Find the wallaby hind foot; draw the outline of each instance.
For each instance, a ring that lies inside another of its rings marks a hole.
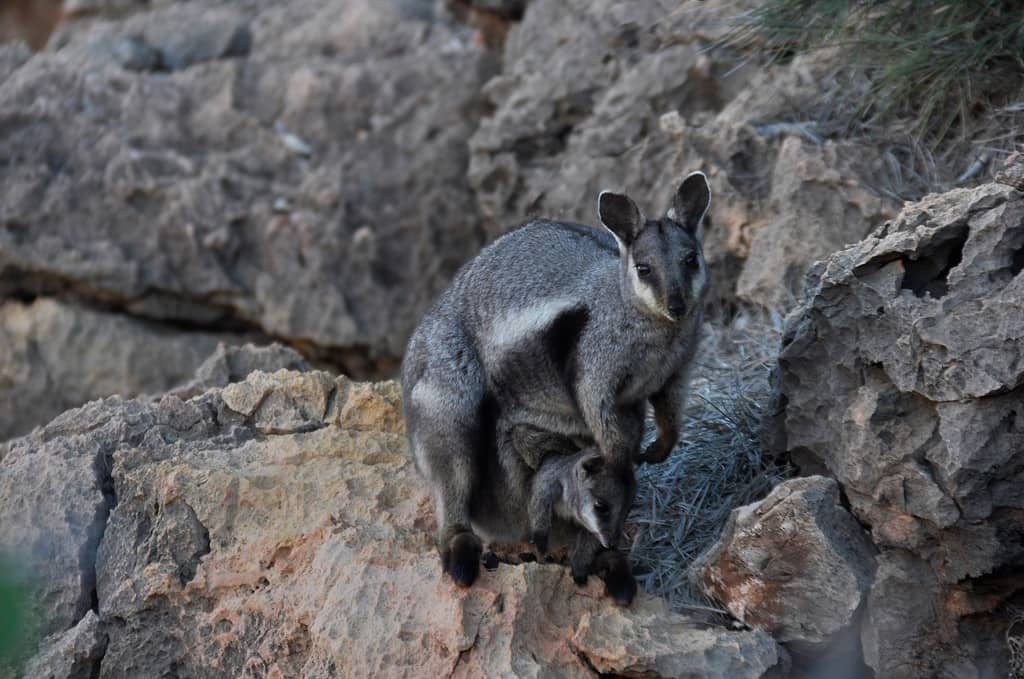
[[[469,530],[461,527],[454,527],[448,531],[448,536],[442,543],[442,549],[441,556],[443,569],[451,578],[457,586],[469,588],[478,576],[481,557],[483,551],[480,539]]]

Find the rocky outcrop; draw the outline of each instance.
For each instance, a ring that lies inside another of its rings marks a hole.
[[[1007,652],[1003,641],[1009,606],[1022,600],[1024,564],[1024,312],[1024,194],[996,183],[927,197],[853,247],[833,255],[809,273],[807,299],[790,320],[778,368],[785,446],[804,470],[826,470],[838,480],[855,516],[868,527],[879,550],[878,573],[870,594],[862,636],[865,658],[880,676],[997,676],[1006,674]]]
[[[873,547],[859,523],[840,505],[838,485],[832,479],[816,476],[782,482],[763,500],[734,510],[719,541],[691,566],[692,572],[705,589],[740,621],[771,633],[777,640],[807,648],[823,645],[854,622],[872,582],[874,568]]]
[[[184,322],[209,329],[249,327],[303,346],[355,375],[392,369],[415,322],[454,272],[482,243],[476,207],[465,176],[468,163],[465,141],[476,127],[480,87],[494,70],[496,60],[465,31],[438,20],[428,3],[357,2],[308,2],[256,4],[244,12],[230,4],[164,3],[112,20],[101,14],[63,25],[46,52],[33,56],[0,81],[0,146],[5,150],[0,175],[0,296],[75,295],[133,315]]]
[[[642,594],[629,609],[615,607],[596,579],[578,589],[565,567],[555,564],[500,565],[468,590],[458,590],[442,575],[432,536],[435,526],[430,495],[408,458],[395,383],[356,383],[318,371],[251,372],[245,379],[183,399],[169,394],[157,403],[111,397],[68,412],[27,437],[14,440],[0,466],[0,511],[16,520],[0,524],[0,546],[18,549],[25,564],[38,572],[48,633],[83,627],[106,645],[89,669],[99,677],[180,676],[446,676],[666,676],[741,677],[783,676],[786,655],[766,633],[713,628],[668,610],[661,601]],[[38,667],[64,657],[93,658],[65,635],[50,639],[33,661]]]
[[[26,433],[68,409],[114,393],[129,397],[163,392],[190,378],[197,368],[222,341],[237,343],[245,338],[243,334],[190,331],[135,320],[120,314],[88,309],[50,299],[40,299],[30,304],[11,301],[0,304],[0,440]]]

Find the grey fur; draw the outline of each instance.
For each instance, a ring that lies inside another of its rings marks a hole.
[[[676,219],[647,220],[627,196],[604,192],[599,199],[599,214],[607,231],[583,225],[542,220],[531,222],[492,243],[464,267],[421,322],[409,342],[402,369],[406,421],[415,461],[435,491],[441,556],[449,564],[454,543],[460,543],[462,566],[469,568],[472,501],[490,484],[482,482],[489,468],[514,464],[499,457],[516,448],[513,444],[492,445],[499,418],[506,432],[525,427],[596,445],[611,470],[631,476],[634,461],[661,462],[676,442],[690,363],[697,348],[707,273],[697,233],[711,196],[703,173],[693,173],[679,186],[672,208]],[[660,434],[642,455],[640,449],[646,402],[653,404]],[[476,573],[449,573],[460,583],[469,585]],[[528,456],[515,462],[532,471],[538,461]]]

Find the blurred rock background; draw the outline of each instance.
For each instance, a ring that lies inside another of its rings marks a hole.
[[[1002,676],[1021,664],[1024,551],[1023,310],[1024,218],[1018,152],[1024,142],[1024,25],[1016,3],[996,0],[844,3],[788,0],[248,0],[200,3],[181,0],[3,0],[0,7],[0,501],[6,517],[0,543],[56,568],[32,666],[39,676],[133,676],[214,666],[230,674],[347,673],[339,659],[373,653],[375,635],[395,633],[394,657],[415,664],[414,646],[448,670],[530,673],[526,667],[500,665],[486,639],[517,628],[516,607],[489,633],[466,621],[505,598],[528,601],[533,587],[574,590],[532,565],[523,582],[494,584],[496,600],[454,603],[466,620],[433,636],[405,630],[339,633],[337,618],[314,616],[293,573],[321,572],[321,559],[353,559],[324,532],[349,501],[392,508],[423,488],[375,477],[378,457],[338,453],[346,478],[311,475],[303,492],[319,504],[300,520],[276,515],[275,493],[293,492],[264,437],[285,435],[297,464],[334,454],[306,435],[356,436],[393,454],[395,423],[358,399],[341,421],[338,388],[314,367],[361,380],[393,377],[414,324],[462,263],[493,239],[535,215],[593,223],[596,194],[604,188],[628,191],[648,212],[663,212],[678,179],[696,168],[708,173],[714,195],[704,234],[712,282],[705,339],[683,442],[667,464],[644,470],[627,546],[644,590],[668,599],[675,625],[719,628],[735,618],[776,638],[714,636],[667,657],[654,630],[668,618],[623,619],[577,606],[547,611],[575,631],[543,652],[540,633],[526,645],[572,676],[601,671],[643,677],[696,671],[727,676]],[[409,502],[375,528],[362,522],[344,539],[366,551],[388,530],[391,565],[427,562],[428,531]],[[740,644],[752,665],[700,664],[701,652]],[[176,478],[217,477],[215,495],[181,499]],[[271,425],[226,392],[237,382],[266,400]],[[250,502],[259,516],[235,544],[228,515]],[[251,462],[233,482],[206,457],[212,451]],[[153,630],[159,626],[222,633],[215,645]],[[396,612],[423,585],[410,576],[386,611]],[[255,545],[271,556],[255,566],[238,556]],[[607,646],[626,629],[635,643],[627,651]],[[255,607],[225,627],[219,612],[244,608]],[[271,498],[241,500],[237,488],[248,485]],[[333,599],[362,606],[358,587]],[[259,378],[281,368],[307,377]],[[268,646],[253,656],[237,650],[262,641]],[[266,591],[282,571],[287,588]]]

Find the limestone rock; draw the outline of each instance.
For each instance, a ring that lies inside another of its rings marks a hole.
[[[95,612],[91,610],[76,625],[66,632],[46,640],[43,645],[43,650],[34,657],[25,669],[24,674],[25,679],[90,679],[95,676],[94,671],[98,667],[106,649],[107,637]]]
[[[740,621],[771,633],[778,641],[823,644],[853,622],[871,584],[874,568],[873,548],[862,528],[839,503],[839,488],[833,479],[814,476],[786,481],[778,486],[763,500],[734,510],[719,541],[692,566],[692,571],[708,593],[723,604]]]
[[[115,306],[129,314],[220,328],[246,326],[289,340],[355,374],[392,369],[417,319],[461,263],[481,246],[476,206],[465,176],[469,156],[464,144],[477,123],[480,85],[494,72],[493,55],[452,25],[402,10],[397,2],[331,2],[247,3],[245,11],[188,2],[159,3],[114,19],[106,15],[70,22],[50,42],[50,49],[26,61],[0,82],[0,147],[6,149],[0,177],[0,296],[71,295]],[[183,71],[128,71],[110,48],[136,36],[167,58],[173,52]],[[249,52],[235,43],[242,18],[252,38]]]
[[[407,454],[396,385],[356,383],[319,372],[253,372],[244,380],[184,400],[170,395],[155,403],[112,398],[70,411],[29,437],[15,440],[12,452],[0,464],[0,502],[42,515],[43,506],[58,504],[59,487],[41,495],[18,476],[21,460],[33,459],[36,475],[49,484],[109,486],[113,501],[95,560],[94,606],[109,641],[97,670],[102,678],[178,675],[371,677],[404,675],[591,677],[598,671],[638,677],[680,676],[741,677],[781,676],[787,655],[765,633],[711,628],[666,610],[663,602],[641,595],[627,610],[614,606],[597,579],[578,589],[565,567],[553,564],[501,565],[467,590],[459,590],[443,577],[433,540],[433,502]],[[24,544],[32,523],[3,524],[4,546]],[[52,457],[62,460],[74,451],[83,468],[46,469]],[[102,451],[107,464],[95,469],[93,451]],[[29,563],[41,563],[52,554],[29,554]]]
[[[790,318],[777,372],[786,448],[805,469],[826,469],[840,482],[856,517],[871,528],[873,541],[881,550],[882,572],[872,591],[867,614],[879,630],[865,639],[866,657],[880,675],[909,676],[989,676],[989,672],[1005,673],[1006,653],[985,641],[1001,637],[1008,623],[1006,609],[1024,590],[1024,402],[1024,274],[1024,194],[996,183],[926,197],[859,243],[827,259],[808,274],[808,298]],[[906,587],[897,598],[883,593],[901,589],[898,583],[928,581],[935,587]],[[907,611],[934,611],[934,625],[907,616]]]
[[[147,324],[119,314],[88,309],[50,299],[40,299],[30,304],[11,301],[0,304],[0,440],[22,435],[66,410],[91,400],[117,394],[128,397],[162,392],[186,380],[218,345],[219,341],[240,342],[245,336],[230,333],[182,332],[155,324]]]

